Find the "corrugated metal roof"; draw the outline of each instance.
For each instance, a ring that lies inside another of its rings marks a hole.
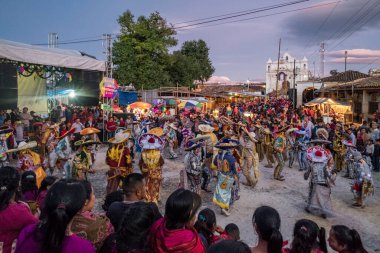
[[[369,77],[369,75],[357,71],[347,70],[349,71],[338,73],[337,75],[326,77],[321,79],[322,82],[350,82],[359,79]]]
[[[351,82],[343,83],[345,84],[340,84],[323,88],[321,91],[325,91],[341,89],[351,89],[353,85],[354,89],[373,89],[380,88],[380,76],[372,76],[374,77],[370,77],[358,79]]]

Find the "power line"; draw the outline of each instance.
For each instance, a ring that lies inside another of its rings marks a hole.
[[[58,42],[58,45],[71,44],[78,44],[82,43],[95,42],[104,40],[101,37],[100,39],[96,39],[84,40],[73,41],[69,42],[71,41],[62,42]],[[49,44],[46,43],[40,43],[36,44],[31,44],[33,45],[44,46]]]
[[[268,14],[254,17],[236,20],[231,21],[222,23],[206,25],[203,26],[191,27],[184,29],[175,29],[178,30],[189,30],[201,28],[217,26],[222,25],[239,22],[257,19],[260,18],[272,16],[282,14],[294,12],[303,10],[312,9],[324,6],[333,4],[338,2],[330,2],[332,3],[321,4],[307,7],[301,8],[285,11]]]
[[[285,7],[301,3],[311,1],[309,0],[299,0],[297,1],[293,1],[293,2],[269,6],[261,9],[259,10],[250,11],[245,13],[227,16],[228,17],[223,17],[205,21],[199,22],[192,24],[185,25],[173,28],[178,29],[204,24],[212,23],[224,20],[231,19],[238,17],[266,11],[279,8]]]

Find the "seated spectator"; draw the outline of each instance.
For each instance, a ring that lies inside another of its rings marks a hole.
[[[165,207],[165,217],[160,219],[154,223],[150,231],[149,245],[154,252],[163,253],[182,252],[203,253],[205,250],[201,240],[197,232],[194,227],[195,220],[197,211],[201,205],[201,197],[197,194],[181,188],[172,193],[167,200]]]
[[[151,207],[147,203],[141,202],[137,202],[130,205],[130,206],[123,215],[122,221],[120,225],[120,229],[115,233],[109,236],[106,240],[103,246],[100,251],[102,253],[132,253],[136,252],[143,253],[154,252],[148,249],[147,243],[147,239],[150,228],[155,221],[155,214]]]
[[[252,248],[251,252],[254,253],[258,252],[271,253],[282,253],[283,240],[280,231],[281,220],[279,214],[274,208],[267,206],[261,206],[255,210],[252,220],[253,226],[256,231],[259,238],[258,245]]]
[[[336,225],[331,228],[328,239],[329,245],[334,251],[341,253],[367,253],[367,250],[365,250],[360,237],[359,233],[354,229],[350,229],[347,227],[343,225]]]
[[[93,188],[89,181],[79,181],[84,186],[86,194],[86,200],[83,209],[74,216],[71,227],[72,232],[82,238],[91,241],[98,251],[106,238],[113,232],[113,228],[109,220],[106,216],[94,214],[92,211],[95,203],[95,196]]]
[[[0,252],[7,253],[13,252],[16,244],[16,239],[20,232],[24,227],[28,225],[37,223],[37,218],[33,216],[28,205],[22,202],[17,202],[16,195],[19,187],[20,181],[20,176],[16,169],[12,167],[1,167],[0,170],[0,236]]]
[[[35,172],[31,171],[25,171],[21,176],[21,185],[22,201],[23,201],[28,204],[33,214],[37,213],[38,211],[37,199],[38,195],[38,190]]]
[[[104,202],[103,206],[102,204],[102,208],[106,213],[109,209],[110,205],[114,203],[115,202],[122,202],[124,200],[124,196],[122,191],[121,190],[117,190],[117,191],[112,192],[107,195],[106,196]]]
[[[241,240],[240,239],[240,231],[237,225],[233,223],[229,223],[231,224],[226,225],[225,229],[224,229],[226,234],[228,235],[229,239],[237,241]]]
[[[145,197],[145,183],[143,175],[139,173],[132,173],[123,179],[122,189],[124,194],[124,202],[116,202],[111,204],[107,212],[107,216],[110,220],[116,232],[118,230],[123,214],[129,206],[129,205],[137,202],[144,201]],[[156,204],[154,203],[149,203],[155,214],[156,220],[162,217],[160,213]]]
[[[297,221],[294,227],[293,234],[293,240],[291,244],[291,248],[286,250],[286,252],[293,253],[327,253],[327,248],[325,234],[325,228],[319,228],[317,224],[310,220],[306,219],[302,219]]]
[[[82,239],[77,236],[70,231],[70,224],[74,216],[83,208],[86,198],[85,190],[82,184],[75,182],[70,182],[62,180],[52,185],[47,194],[45,201],[45,207],[46,217],[37,225],[35,224],[25,227],[18,236],[16,249],[15,253],[37,253],[41,252],[80,253],[95,253],[95,249],[89,241]]]
[[[225,241],[221,241],[211,246],[207,251],[207,253],[250,253],[251,251],[248,245],[242,242],[230,240],[223,240]]]
[[[211,244],[213,244],[222,239],[227,239],[227,236],[224,231],[221,227],[216,225],[216,217],[214,211],[208,208],[201,210],[198,216],[197,220],[194,226],[195,228],[198,232],[203,244],[206,250]],[[218,236],[213,233],[218,232],[222,236]]]
[[[39,187],[38,192],[37,203],[39,208],[42,214],[44,208],[45,200],[47,193],[51,186],[57,181],[57,177],[53,176],[47,176],[42,182],[40,188]]]

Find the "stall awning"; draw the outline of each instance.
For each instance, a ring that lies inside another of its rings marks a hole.
[[[335,105],[347,105],[341,102],[337,101],[336,101],[330,98],[326,98],[322,97],[324,98],[316,98],[312,100],[305,104],[303,105],[308,106],[313,106],[322,104]]]
[[[105,71],[105,65],[104,61],[101,61],[88,56],[80,52],[75,50],[71,50],[55,48],[49,48],[31,45],[0,39],[0,58],[6,59],[17,62],[29,63],[39,65],[51,66],[67,68],[72,69],[93,70],[98,71]]]

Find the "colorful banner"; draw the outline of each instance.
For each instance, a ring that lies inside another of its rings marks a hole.
[[[99,86],[100,92],[100,96],[104,98],[115,98],[117,94],[117,90],[118,86],[116,80],[111,78],[104,77],[102,81],[100,82]]]

